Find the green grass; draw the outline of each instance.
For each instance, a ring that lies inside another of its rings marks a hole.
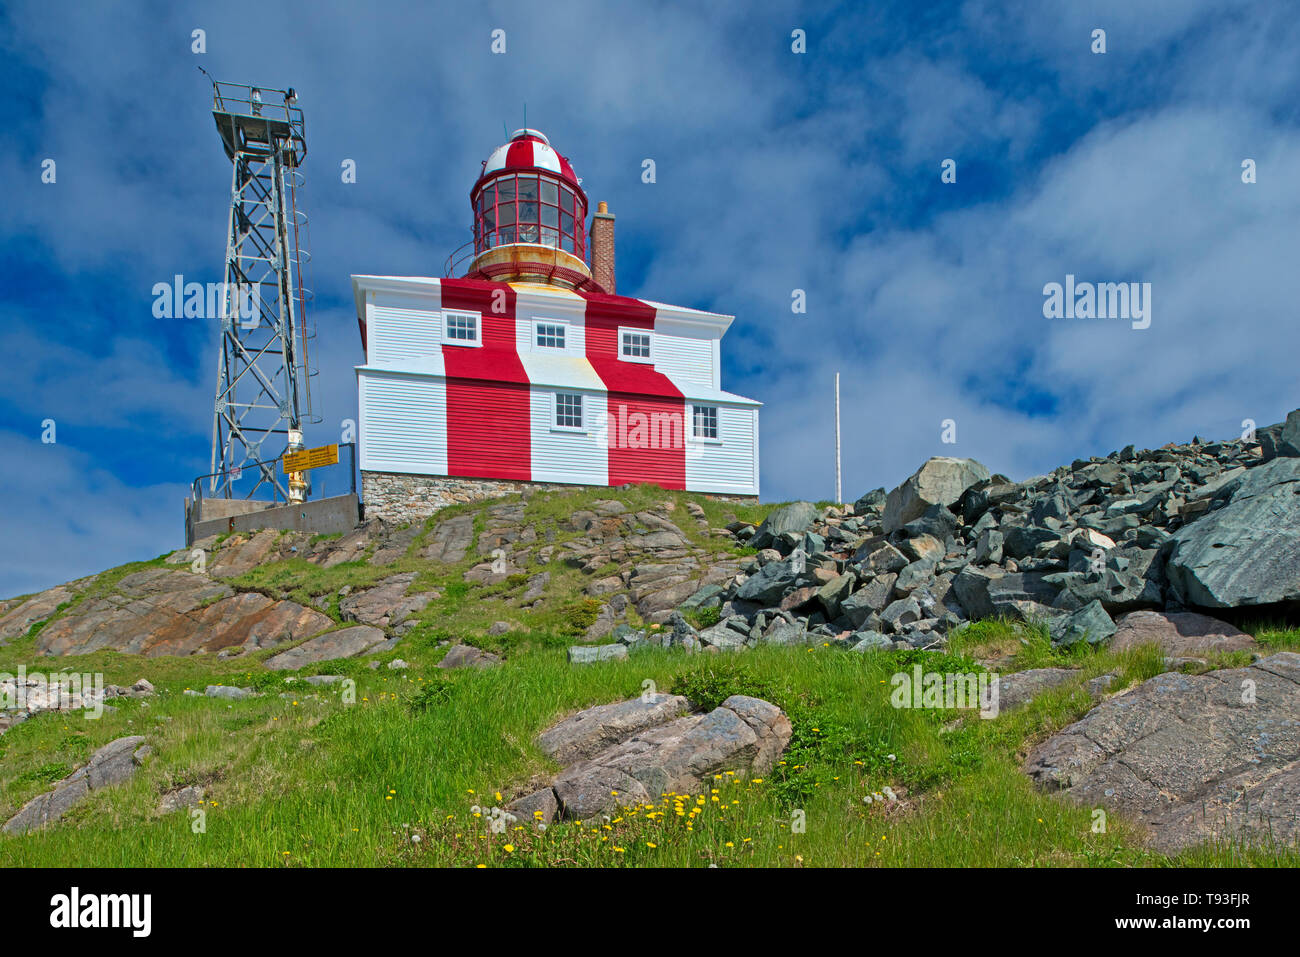
[[[1100,654],[1074,682],[989,722],[951,712],[895,709],[888,703],[889,676],[918,662],[935,669],[972,667],[969,657],[926,652],[859,654],[832,648],[761,648],[726,658],[652,649],[625,661],[581,668],[569,666],[558,648],[524,650],[495,670],[443,673],[431,666],[442,651],[430,642],[398,648],[413,667],[408,672],[370,671],[360,660],[332,664],[356,680],[356,704],[344,704],[341,686],[284,685],[282,676],[228,670],[222,681],[264,687],[266,696],[234,703],[184,696],[183,687],[215,683],[220,664],[211,658],[134,661],[122,677],[148,673],[160,688],[156,698],[126,702],[99,721],[42,715],[0,736],[0,814],[8,815],[100,745],[122,734],[144,733],[156,749],[154,758],[126,785],[92,794],[63,826],[24,837],[0,836],[0,863],[25,866],[95,864],[106,866],[636,865],[695,866],[1031,865],[1298,864],[1295,851],[1210,849],[1173,861],[1145,850],[1134,829],[1112,814],[1108,834],[1093,834],[1090,812],[1038,793],[1018,769],[1018,756],[1031,743],[1079,717],[1091,705],[1080,684],[1094,669],[1130,666],[1133,681],[1148,669]],[[616,821],[492,833],[486,811],[534,788],[556,769],[533,745],[534,736],[566,712],[640,694],[647,680],[710,707],[734,693],[755,693],[781,704],[790,716],[795,734],[783,761],[760,781],[723,774],[708,792],[685,799],[678,817],[674,798],[612,816]],[[206,786],[205,833],[194,834],[185,811],[161,818],[154,811],[163,792],[187,784]],[[888,785],[901,799],[862,803]],[[84,670],[86,663],[72,658],[59,665]],[[103,660],[120,670],[127,655]]]

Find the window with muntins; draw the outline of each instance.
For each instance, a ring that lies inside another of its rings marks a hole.
[[[556,393],[556,410],[555,423],[557,427],[566,428],[582,428],[582,396],[578,394]]]
[[[445,337],[448,341],[463,343],[479,343],[479,317],[472,313],[445,312]]]
[[[647,332],[623,332],[621,342],[621,354],[623,358],[646,359],[651,359],[651,335]]]
[[[535,342],[538,347],[564,349],[566,344],[566,330],[562,324],[546,323],[537,323]]]
[[[693,406],[693,434],[695,438],[718,439],[718,411],[716,407]]]

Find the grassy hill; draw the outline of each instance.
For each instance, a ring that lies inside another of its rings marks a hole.
[[[1078,678],[990,721],[952,711],[896,709],[889,704],[889,677],[920,662],[930,670],[980,671],[979,661],[1002,660],[1009,671],[1066,661],[1040,629],[1001,621],[982,621],[952,636],[946,650],[855,653],[826,643],[802,647],[761,646],[738,654],[688,655],[682,649],[646,648],[621,661],[572,666],[564,652],[591,625],[597,606],[585,586],[620,566],[583,569],[563,557],[562,545],[580,537],[569,517],[615,495],[632,512],[670,503],[676,516],[694,501],[707,518],[678,522],[703,566],[752,552],[715,532],[729,520],[758,521],[769,508],[711,501],[696,495],[639,488],[539,494],[523,502],[525,520],[555,552],[551,558],[494,582],[465,580],[483,558],[472,546],[464,559],[447,565],[419,557],[440,522],[471,513],[480,535],[489,503],[446,510],[416,530],[404,555],[380,567],[361,558],[325,567],[298,556],[268,561],[225,581],[236,589],[318,606],[342,627],[338,591],[414,571],[413,591],[437,591],[393,649],[375,655],[324,662],[293,672],[268,671],[261,662],[283,648],[232,656],[144,657],[108,651],[48,659],[35,652],[42,622],[0,649],[0,670],[103,672],[105,682],[126,685],[144,677],[157,688],[151,697],[117,699],[99,721],[74,712],[42,713],[0,735],[0,821],[84,763],[95,748],[123,735],[144,734],[155,753],[129,782],[93,792],[59,826],[19,837],[0,834],[0,864],[135,866],[895,866],[1300,864],[1297,851],[1209,846],[1171,859],[1145,849],[1136,829],[1114,814],[1099,834],[1092,813],[1038,792],[1018,767],[1030,745],[1082,716],[1093,704],[1083,685],[1091,677],[1117,671],[1112,691],[1159,673],[1160,657],[1147,649],[1118,654],[1088,646],[1070,653]],[[542,831],[523,821],[494,832],[489,810],[529,792],[557,770],[534,744],[536,734],[574,710],[640,695],[648,682],[709,709],[736,692],[765,698],[787,710],[795,735],[781,763],[763,779],[721,774],[705,794],[671,795],[592,824],[557,823]],[[506,658],[498,668],[445,671],[436,667],[451,640],[472,644]],[[136,570],[167,564],[160,558],[107,572],[49,619],[55,621]],[[193,784],[205,789],[199,811],[159,812],[163,795]],[[1261,625],[1248,629],[1269,648],[1300,649],[1300,633]],[[251,688],[261,695],[233,701],[184,694],[216,683]],[[543,570],[551,576],[540,599],[524,600],[529,578]],[[350,681],[313,686],[302,679],[311,674],[341,675]],[[494,635],[494,621],[514,625]]]

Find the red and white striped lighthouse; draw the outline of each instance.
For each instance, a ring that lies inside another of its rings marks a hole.
[[[735,496],[758,495],[758,402],[720,389],[720,341],[734,317],[614,294],[613,217],[602,204],[587,230],[588,198],[570,162],[538,131],[524,128],[491,153],[470,193],[474,224],[473,251],[461,276],[440,277],[352,276],[366,362],[358,368],[360,470],[367,513],[411,518],[451,503],[510,492],[531,483],[593,485],[642,483]]]

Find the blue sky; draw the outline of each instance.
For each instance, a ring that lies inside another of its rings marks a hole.
[[[762,483],[765,500],[833,496],[833,373],[843,373],[845,496],[897,483],[932,454],[971,456],[1018,480],[1117,447],[1237,435],[1245,418],[1269,425],[1300,404],[1295,366],[1300,207],[1300,25],[1292,5],[1205,0],[1087,2],[583,4],[148,3],[125,5],[12,0],[0,12],[4,121],[0,126],[0,174],[8,187],[1,225],[4,377],[0,377],[0,482],[6,533],[0,541],[0,595],[22,594],[180,545],[185,488],[209,463],[216,331],[208,321],[154,319],[151,286],[178,273],[198,281],[220,281],[230,172],[209,112],[210,89],[198,66],[220,79],[296,88],[308,122],[307,184],[323,442],[356,410],[353,366],[362,360],[348,277],[355,273],[433,275],[469,234],[468,192],[486,155],[527,115],[574,164],[593,202],[605,199],[617,216],[619,292],[736,315],[724,344],[723,388],[762,400]],[[1126,321],[1044,319],[1042,287],[1070,273],[1086,281],[1152,283],[1152,326],[1134,331]],[[808,313],[791,314],[792,289],[807,291]],[[191,53],[192,30],[206,30],[206,54]],[[506,30],[506,53],[490,52],[492,30]],[[956,160],[957,183],[940,182],[941,163]],[[56,160],[57,183],[40,182],[44,159]],[[791,52],[793,29],[806,30],[807,53]],[[357,183],[340,182],[343,160],[356,161]],[[57,442],[40,442],[44,419],[57,422]],[[643,159],[655,159],[657,182],[641,182]],[[1240,181],[1245,158],[1257,163],[1257,183]],[[1106,30],[1106,54],[1090,51],[1096,28]],[[956,443],[940,439],[947,419],[957,423]]]

